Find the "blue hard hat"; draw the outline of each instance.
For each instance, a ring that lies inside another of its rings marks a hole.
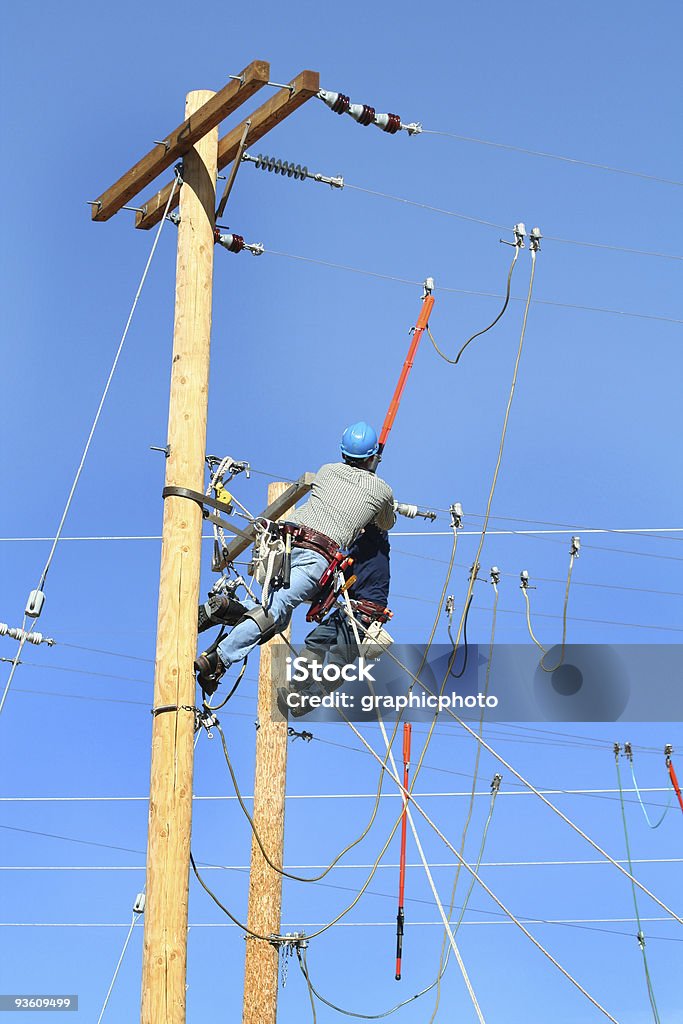
[[[342,435],[340,447],[342,454],[352,458],[361,459],[368,458],[376,454],[379,448],[378,438],[374,429],[363,420],[348,426]]]

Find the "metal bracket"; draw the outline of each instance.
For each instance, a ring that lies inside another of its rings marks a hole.
[[[212,523],[235,534],[251,543],[251,535],[225,520],[209,512],[205,505],[222,512],[228,512],[229,508],[225,503],[216,500],[199,492],[186,488],[174,486],[166,486],[162,492],[162,498],[175,497],[181,497],[193,501],[201,507],[203,518]]]

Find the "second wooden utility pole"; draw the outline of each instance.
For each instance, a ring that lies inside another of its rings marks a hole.
[[[271,861],[279,867],[283,865],[285,797],[288,732],[288,721],[273,721],[273,700],[272,665],[274,647],[284,644],[284,640],[278,636],[261,647],[258,684],[256,751],[253,816],[255,828]],[[243,1024],[276,1024],[277,1009],[279,948],[269,943],[246,936]],[[268,865],[254,837],[252,837],[248,914],[248,928],[259,935],[280,934],[281,919],[282,875]],[[269,506],[287,490],[288,485],[280,482],[268,485],[268,502]],[[289,627],[284,635],[289,638]]]
[[[153,733],[149,812],[142,988],[141,1024],[185,1024],[189,865],[192,806],[194,713],[190,709],[196,704],[193,659],[196,646],[203,514],[198,504],[174,495],[164,501],[154,696]],[[208,395],[214,242],[213,238],[218,138],[217,127],[204,136],[184,157],[178,237],[174,333],[165,484],[203,491]],[[202,90],[187,94],[185,115],[189,117],[215,93]]]

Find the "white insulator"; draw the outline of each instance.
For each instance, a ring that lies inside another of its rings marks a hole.
[[[45,593],[41,590],[37,589],[30,592],[25,610],[25,614],[29,617],[36,618],[40,617],[45,600]]]
[[[396,511],[401,515],[408,518],[416,518],[418,511],[417,505],[413,504],[399,503],[396,506]]]
[[[319,97],[328,107],[333,108],[339,97],[339,93],[321,89],[318,94]]]

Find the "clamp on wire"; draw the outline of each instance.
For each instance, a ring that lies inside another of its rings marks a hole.
[[[536,589],[536,587],[530,585],[530,576],[528,570],[522,570],[520,574],[520,588],[523,590]]]
[[[449,506],[449,511],[451,518],[451,528],[456,529],[461,528],[463,520],[463,509],[460,502],[455,502]]]
[[[496,566],[492,566],[489,572],[490,580],[492,585],[496,586],[500,583],[501,577],[501,570]]]
[[[513,226],[512,230],[515,241],[511,241],[500,238],[501,243],[521,249],[525,247],[526,229],[525,225],[522,221]]]
[[[574,558],[578,558],[580,554],[581,542],[579,536],[572,536],[571,540],[570,551],[570,556]]]
[[[541,228],[535,227],[530,231],[529,242],[529,247],[532,253],[540,252],[541,244],[542,235],[540,229]]]
[[[150,713],[154,719],[161,714],[171,712],[176,712],[182,710],[192,713],[194,717],[194,733],[196,734],[202,727],[206,729],[208,738],[213,738],[213,734],[211,728],[218,725],[219,721],[214,713],[207,706],[200,708],[190,705],[167,704],[151,708]]]

